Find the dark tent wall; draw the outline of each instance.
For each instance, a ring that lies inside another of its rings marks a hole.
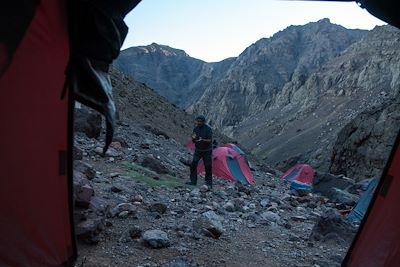
[[[0,266],[60,266],[67,263],[74,255],[74,244],[70,219],[70,214],[67,172],[68,120],[68,97],[61,99],[65,77],[65,71],[69,57],[69,53],[66,11],[66,1],[43,0],[37,5],[33,15],[13,52],[12,58],[4,53],[14,50],[8,46],[9,44],[0,39],[0,56],[3,72],[0,76],[0,98],[2,102],[0,106],[1,135],[0,142],[1,153],[0,220]],[[18,18],[25,13],[13,14]]]
[[[399,210],[400,196],[400,147],[399,145],[400,137],[399,133],[386,169],[376,190],[371,206],[368,211],[363,223],[360,228],[359,232],[350,249],[342,266],[362,267],[393,266],[399,266],[400,262],[400,214]]]

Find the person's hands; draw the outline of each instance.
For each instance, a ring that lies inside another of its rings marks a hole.
[[[197,136],[194,132],[191,137],[193,138],[191,139],[196,139],[197,137]]]

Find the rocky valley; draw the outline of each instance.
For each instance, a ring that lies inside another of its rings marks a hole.
[[[78,266],[237,266],[339,266],[356,231],[358,226],[347,221],[343,215],[356,203],[369,180],[356,181],[342,176],[334,176],[327,173],[318,173],[315,181],[314,192],[291,190],[288,184],[279,179],[281,172],[258,161],[249,159],[257,186],[245,186],[214,178],[214,188],[210,190],[201,184],[196,187],[184,185],[188,178],[191,153],[183,147],[191,128],[192,117],[149,88],[113,69],[111,77],[114,88],[114,95],[120,117],[113,142],[105,155],[101,154],[105,135],[102,118],[91,110],[80,108],[76,110],[74,169],[75,230],[78,238]],[[216,133],[221,142],[231,142],[225,137]]]
[[[259,40],[237,57],[214,63],[208,63],[191,57],[181,50],[156,44],[124,50],[110,73],[119,117],[113,142],[105,155],[102,154],[104,127],[101,116],[84,107],[76,109],[74,157],[74,214],[79,253],[78,266],[145,266],[149,267],[234,266],[340,266],[359,225],[345,218],[367,189],[370,179],[381,174],[400,126],[400,53],[400,32],[391,26],[377,27],[371,31],[350,30],[323,20],[301,26],[291,26],[269,38]],[[203,113],[208,117],[220,144],[236,141],[245,150],[256,186],[245,186],[215,177],[213,190],[202,185],[202,176],[197,187],[186,185],[192,153],[184,147],[193,128],[193,113]],[[308,163],[317,170],[312,191],[293,189],[279,177],[295,163]]]
[[[339,131],[365,109],[379,105],[399,95],[399,47],[400,35],[398,30],[390,26],[380,26],[371,31],[349,30],[324,19],[301,26],[291,26],[269,38],[261,39],[249,47],[237,57],[216,63],[206,63],[190,57],[182,51],[178,52],[171,48],[154,44],[147,47],[131,48],[122,52],[121,58],[117,61],[116,66],[133,77],[154,86],[155,90],[191,113],[203,113],[210,119],[210,123],[226,135],[236,140],[260,159],[281,170],[285,170],[296,163],[307,163],[322,171],[329,171],[331,163],[331,156]],[[170,73],[169,77],[186,76],[181,82],[185,81],[188,85],[167,81],[161,73]],[[161,85],[161,81],[174,89],[174,94],[169,94],[165,86]],[[196,62],[196,68],[191,68],[187,62]],[[386,146],[390,146],[393,140],[387,140]],[[388,155],[384,153],[379,156],[383,159]],[[168,70],[165,62],[175,62],[168,65]],[[141,63],[140,67],[136,61],[137,57]],[[188,70],[197,72],[189,75]],[[189,91],[191,97],[186,96]]]

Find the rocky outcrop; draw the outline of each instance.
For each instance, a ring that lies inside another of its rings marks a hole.
[[[234,61],[222,80],[208,87],[203,95],[191,109],[199,110],[213,118],[214,124],[219,127],[235,126],[246,118],[267,111],[274,102],[277,95],[289,81],[298,85],[304,84],[309,75],[320,68],[364,35],[366,31],[356,30],[349,30],[337,25],[331,24],[327,18],[320,21],[300,26],[291,26],[269,38],[264,38],[249,47]]]
[[[118,126],[122,129],[128,129],[131,127],[141,128],[154,135],[164,139],[172,139],[184,145],[188,140],[191,134],[194,118],[183,110],[170,102],[164,97],[159,95],[156,91],[143,84],[132,79],[116,69],[111,69],[111,79],[113,86],[113,92],[119,116]],[[131,139],[130,135],[138,135],[138,133],[127,133],[127,131],[117,131],[113,140],[120,140],[124,142]],[[230,142],[230,139],[218,133],[218,129],[215,129],[215,138],[220,142]],[[153,144],[146,144],[147,147]]]
[[[332,209],[328,209],[323,215],[319,217],[317,222],[314,226],[311,233],[310,238],[312,240],[324,240],[328,242],[339,242],[344,240],[348,242],[352,241],[356,233],[356,228],[349,222],[344,219],[336,210]]]
[[[380,105],[367,110],[363,112],[345,126],[339,133],[333,149],[330,170],[333,173],[341,174],[361,180],[367,178],[380,177],[389,156],[390,152],[400,128],[400,96],[396,99],[390,100]]]
[[[79,108],[75,109],[74,120],[74,130],[77,132],[82,132],[86,134],[89,138],[98,138],[100,135],[101,131],[102,119],[100,114],[96,112],[91,111],[89,108],[83,107],[85,108]]]
[[[296,163],[307,163],[322,171],[328,171],[331,164],[330,160],[333,147],[338,134],[341,129],[361,112],[368,108],[379,105],[396,96],[400,82],[400,54],[398,48],[400,44],[400,31],[390,26],[376,27],[361,40],[348,48],[316,71],[303,83],[288,82],[274,99],[274,103],[266,110],[244,120],[233,128],[226,128],[242,143],[267,162],[283,170]]]

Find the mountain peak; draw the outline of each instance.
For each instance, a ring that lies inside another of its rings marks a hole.
[[[140,46],[141,49],[146,53],[159,53],[163,55],[168,57],[173,56],[188,56],[188,55],[184,50],[176,49],[166,45],[156,44],[158,43],[153,42],[152,44],[145,46]]]
[[[315,23],[330,23],[331,25],[330,19],[328,18],[324,18],[319,20]]]

